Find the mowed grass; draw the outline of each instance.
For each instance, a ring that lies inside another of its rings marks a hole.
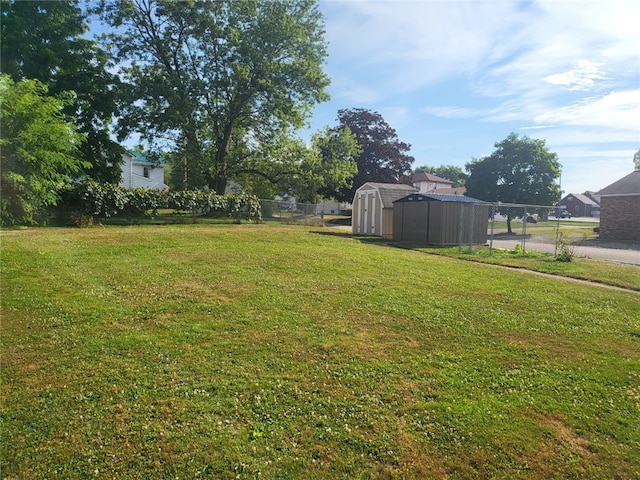
[[[432,254],[444,255],[465,260],[487,263],[506,267],[522,269],[548,274],[588,281],[640,292],[640,267],[636,265],[624,264],[609,261],[589,259],[573,256],[570,262],[556,260],[555,255],[528,250],[524,255],[521,250],[490,249],[486,246],[462,247],[445,247],[403,244],[397,244],[402,248],[408,248]]]
[[[640,298],[639,294],[364,242],[320,228],[260,225],[191,225],[2,231],[1,476],[10,479],[61,478],[345,478],[453,478],[638,478],[640,474]]]

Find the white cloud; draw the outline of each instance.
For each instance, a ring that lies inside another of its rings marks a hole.
[[[370,85],[365,84],[356,80],[349,80],[341,76],[333,77],[331,91],[334,92],[331,97],[335,97],[338,101],[356,105],[368,105],[372,104],[380,99],[380,94]]]
[[[555,85],[559,85],[567,88],[572,91],[581,90],[589,90],[593,88],[596,81],[607,79],[606,75],[602,74],[599,69],[600,64],[589,60],[580,60],[572,69],[562,73],[553,74],[543,78],[546,82]]]
[[[420,111],[440,118],[449,119],[461,119],[477,117],[483,114],[482,112],[474,109],[456,106],[442,106],[438,107],[425,107],[420,109]]]
[[[392,128],[396,129],[401,128],[407,125],[410,121],[410,111],[407,107],[401,106],[384,106],[379,109],[379,112],[385,120]]]
[[[423,2],[391,1],[379,2],[363,1],[323,2],[322,6],[331,20],[327,25],[331,63],[347,66],[353,76],[368,70],[372,82],[384,91],[411,90],[428,85],[464,71],[472,71],[490,53],[494,40],[493,33],[504,31],[508,25],[504,20],[515,8],[515,4],[507,0],[490,2]]]
[[[526,24],[508,40],[513,49],[511,57],[505,57],[503,62],[487,66],[476,85],[479,93],[491,96],[513,95],[526,91],[531,97],[536,91],[541,98],[547,98],[560,92],[552,87],[599,91],[609,89],[616,83],[622,81],[637,81],[639,58],[637,46],[640,42],[639,29],[633,30],[627,26],[640,23],[640,6],[631,2],[579,2],[539,1],[528,11]],[[629,64],[634,64],[636,68],[629,70]]]
[[[568,125],[600,126],[606,128],[613,128],[632,133],[640,131],[639,121],[640,117],[640,90],[615,92],[599,97],[590,97],[582,99],[578,102],[557,108],[534,117],[536,123],[560,123]]]

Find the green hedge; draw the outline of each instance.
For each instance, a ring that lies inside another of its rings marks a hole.
[[[62,208],[72,214],[77,224],[91,224],[94,218],[107,218],[120,216],[131,217],[143,216],[149,213],[155,215],[159,209],[167,208],[186,213],[259,221],[262,219],[260,203],[257,197],[245,194],[233,194],[219,195],[212,192],[200,191],[163,191],[138,188],[125,188],[112,184],[104,184],[93,182],[83,182],[68,185],[62,195]]]

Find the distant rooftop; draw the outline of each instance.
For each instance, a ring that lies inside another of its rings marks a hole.
[[[422,172],[418,172],[413,175],[412,180],[413,183],[423,182],[426,181],[431,182],[442,183],[453,184],[453,182],[430,173]]]
[[[584,194],[573,194],[573,193],[564,197],[565,199],[570,196],[571,196],[577,199],[585,205],[598,206],[600,205],[595,201]]]
[[[133,157],[134,163],[139,164],[155,166],[163,166],[166,164],[162,160],[157,162],[149,159],[144,153],[132,150],[127,150],[128,154]]]

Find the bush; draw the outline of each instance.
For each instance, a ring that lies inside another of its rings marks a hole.
[[[150,213],[155,216],[160,208],[167,208],[196,215],[213,215],[217,216],[258,221],[262,219],[259,200],[255,196],[243,194],[218,195],[212,192],[198,191],[183,191],[171,192],[145,189],[141,188],[128,189],[112,184],[102,184],[94,182],[84,182],[67,185],[63,195],[63,209],[72,212],[71,218],[77,226],[93,225],[93,218],[107,218],[119,216],[129,217],[139,217]]]

